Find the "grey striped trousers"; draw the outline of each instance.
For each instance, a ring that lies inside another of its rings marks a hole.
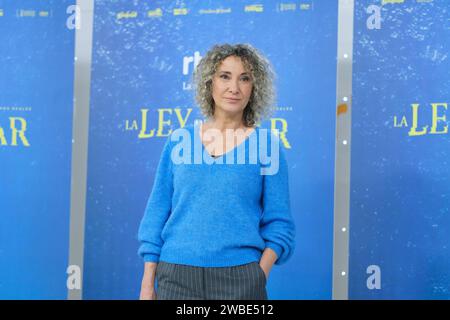
[[[157,287],[156,292],[157,300],[267,300],[266,283],[266,277],[258,262],[254,262],[242,265],[229,267],[199,267],[168,263],[161,261],[157,264],[156,273]]]

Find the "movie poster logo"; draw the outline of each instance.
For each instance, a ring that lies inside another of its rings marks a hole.
[[[139,119],[126,119],[124,125],[124,130],[130,132],[137,132],[136,138],[141,139],[145,139],[169,136],[175,128],[182,128],[186,126],[193,110],[192,108],[160,108],[156,109],[140,108]],[[282,145],[287,149],[292,148],[287,136],[288,130],[288,123],[286,119],[281,117],[273,117],[269,119],[271,130],[277,131]],[[286,109],[291,110],[291,108],[279,108],[283,110]]]
[[[0,148],[7,147],[31,147],[30,138],[27,131],[28,129],[28,121],[26,116],[17,113],[23,111],[31,111],[31,107],[18,107],[0,106]],[[9,115],[12,112],[16,113],[13,115]]]
[[[408,132],[408,136],[414,136],[434,135],[447,134],[449,123],[447,119],[448,103],[440,102],[434,102],[436,103],[423,104],[415,103],[411,104],[411,110],[406,115],[394,116],[393,121],[393,128],[409,128]]]

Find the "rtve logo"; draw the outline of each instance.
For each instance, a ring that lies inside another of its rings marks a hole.
[[[182,71],[184,76],[192,75],[192,74],[200,61],[202,57],[199,51],[195,51],[193,56],[184,56],[183,59],[183,69]],[[191,82],[189,81],[183,81],[183,90],[193,90],[193,86]]]
[[[193,72],[200,61],[202,57],[199,51],[195,51],[193,56],[184,56],[183,59],[183,75],[187,75],[191,72]],[[190,67],[192,63],[192,71]]]

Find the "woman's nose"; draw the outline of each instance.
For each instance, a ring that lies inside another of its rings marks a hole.
[[[239,92],[239,88],[238,83],[233,81],[233,82],[230,83],[229,92],[232,93],[237,93]]]

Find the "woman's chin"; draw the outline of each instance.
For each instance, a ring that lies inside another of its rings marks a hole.
[[[225,104],[227,105],[223,105],[221,108],[224,112],[229,113],[235,114],[242,113],[244,109],[242,106],[234,104]]]

